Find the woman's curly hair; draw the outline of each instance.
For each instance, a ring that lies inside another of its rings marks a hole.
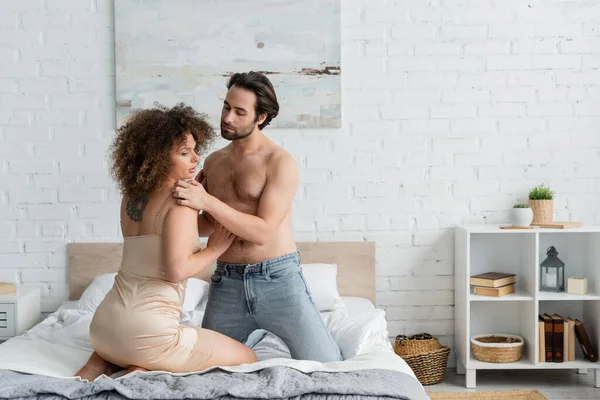
[[[123,195],[131,197],[141,194],[148,194],[165,182],[171,169],[171,152],[174,145],[180,145],[184,143],[189,132],[197,143],[193,151],[197,154],[206,151],[216,137],[215,129],[208,123],[206,114],[199,113],[190,106],[180,103],[171,108],[155,103],[155,108],[132,111],[126,122],[117,131],[110,149],[111,157],[111,172]]]

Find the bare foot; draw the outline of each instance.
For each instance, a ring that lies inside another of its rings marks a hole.
[[[117,372],[124,370],[124,368],[118,365],[108,362],[107,361],[107,366],[105,371],[104,374],[108,376],[110,376]]]
[[[124,375],[131,373],[135,371],[146,372],[149,370],[138,366],[132,365],[125,371]]]
[[[108,363],[103,359],[95,352],[93,352],[86,364],[74,375],[79,377],[85,379],[91,382],[95,380],[99,376],[105,372],[108,367]]]

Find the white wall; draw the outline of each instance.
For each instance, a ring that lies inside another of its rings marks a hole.
[[[390,335],[427,331],[450,343],[453,330],[453,224],[502,222],[513,202],[525,200],[529,188],[541,182],[549,183],[556,191],[556,218],[599,223],[600,163],[600,5],[594,0],[376,0],[342,0],[343,130],[265,131],[295,155],[301,166],[301,186],[295,204],[295,228],[298,240],[368,240],[377,242],[377,303],[388,311]],[[113,102],[114,88],[112,0],[0,0],[0,238],[0,279],[43,288],[43,311],[52,311],[67,298],[65,242],[74,241],[119,241],[118,212],[119,195],[108,176],[105,155],[114,127]]]

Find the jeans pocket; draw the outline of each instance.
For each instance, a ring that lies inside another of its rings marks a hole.
[[[299,269],[298,274],[300,278],[303,283],[305,291],[308,296],[308,297],[312,304],[316,306],[314,299],[307,282],[301,269],[300,271]]]
[[[222,285],[224,278],[224,272],[222,271],[216,270],[213,274],[210,279],[211,281],[211,285],[213,286],[217,286],[217,287]]]

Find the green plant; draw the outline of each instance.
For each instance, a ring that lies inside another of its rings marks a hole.
[[[527,204],[521,203],[517,203],[519,204],[515,204],[513,208],[529,208],[531,207]]]
[[[548,187],[547,187],[543,184],[537,186],[532,189],[531,190],[529,194],[529,199],[532,200],[552,200],[554,195],[554,192]]]

